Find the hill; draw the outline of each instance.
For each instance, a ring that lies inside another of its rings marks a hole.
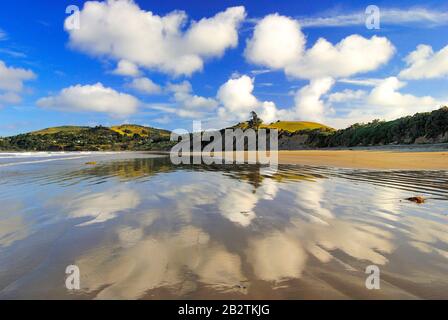
[[[171,132],[167,130],[151,128],[152,127],[147,127],[139,125],[127,124],[123,124],[125,125],[116,126],[112,126],[110,129],[122,135],[133,136],[134,134],[138,134],[142,137],[150,137],[154,135],[158,135],[166,137],[169,137]]]
[[[36,135],[54,134],[57,133],[76,133],[76,134],[89,129],[89,127],[83,126],[60,126],[56,127],[46,128],[44,129],[32,132],[29,134]]]
[[[294,132],[304,130],[312,130],[319,129],[336,130],[332,128],[322,124],[314,122],[298,121],[279,121],[266,125],[264,124],[259,127],[264,128],[283,130],[289,132]]]
[[[172,144],[170,141],[170,131],[137,125],[127,124],[126,125],[114,126],[110,128],[101,126],[94,127],[78,126],[65,126],[53,127],[5,138],[0,138],[0,150],[35,151],[98,151],[145,150],[165,150],[170,148]]]
[[[298,131],[294,133],[290,133],[284,132],[279,135],[279,145],[281,149],[290,149],[336,147],[373,146],[404,144],[446,143],[448,143],[448,107],[443,107],[431,112],[420,113],[390,121],[385,121],[375,120],[369,123],[357,123],[345,129],[337,130],[331,130],[321,129]]]
[[[327,130],[334,131],[335,129],[319,123],[314,122],[300,121],[279,121],[268,124],[261,124],[259,128],[270,129],[278,129],[276,130],[292,133],[297,131],[308,130],[322,129]],[[237,124],[233,128],[237,127],[243,129],[243,130],[248,128],[248,122],[246,121]]]
[[[279,129],[279,148],[285,150],[292,150],[308,148],[348,147],[361,146],[375,146],[401,144],[448,143],[448,107],[443,107],[432,112],[420,113],[390,121],[375,120],[367,124],[357,123],[345,129],[339,130],[314,122],[292,121],[280,121],[269,124],[262,124],[260,128]],[[168,150],[176,143],[170,141],[170,131],[137,125],[126,124],[109,128],[101,126],[94,127],[76,126],[68,126],[54,127],[10,137],[0,138],[0,150],[35,151],[97,151],[112,150],[116,151],[125,150]],[[248,126],[248,122],[243,122],[233,126],[245,130]],[[204,142],[203,147],[208,143]]]

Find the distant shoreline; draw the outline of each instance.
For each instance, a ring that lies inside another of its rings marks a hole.
[[[448,144],[443,144],[378,146],[366,147],[340,148],[312,149],[300,150],[282,150],[278,151],[278,160],[279,164],[293,164],[298,165],[321,166],[340,168],[383,170],[448,170]],[[110,152],[113,153],[131,153],[169,155],[169,151],[157,151],[130,151]],[[22,153],[19,151],[2,151],[0,153]],[[33,151],[21,151],[24,153],[32,153]],[[46,151],[34,151],[38,154]],[[231,153],[227,153],[225,157],[229,157]],[[107,155],[107,151],[100,153]],[[70,151],[66,151],[65,154],[70,154]],[[93,150],[92,154],[97,153]]]

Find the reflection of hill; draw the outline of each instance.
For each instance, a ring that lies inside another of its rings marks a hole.
[[[168,157],[162,157],[158,158],[140,158],[129,160],[122,160],[99,163],[98,165],[69,173],[69,178],[77,178],[89,176],[104,178],[115,177],[126,180],[131,180],[154,176],[158,174],[183,170],[189,171],[206,172],[217,172],[234,179],[247,182],[252,185],[255,189],[259,188],[265,179],[272,179],[278,182],[301,181],[312,181],[318,178],[325,178],[320,174],[315,174],[310,171],[300,167],[288,165],[283,165],[279,166],[279,170],[272,172],[268,170],[268,166],[257,164],[239,164],[217,165],[194,164],[188,165],[184,164],[180,165],[173,165]]]
[[[110,177],[116,177],[124,179],[136,179],[155,175],[159,173],[174,171],[175,168],[172,165],[169,158],[137,158],[137,159],[106,162],[98,164],[98,165],[74,172],[73,176],[85,176]]]

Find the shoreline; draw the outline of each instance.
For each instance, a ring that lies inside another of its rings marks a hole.
[[[326,166],[340,168],[365,169],[402,170],[448,170],[448,151],[427,151],[405,150],[308,150],[298,151],[279,151],[279,164],[290,164]]]
[[[312,166],[323,166],[336,168],[378,170],[448,170],[448,150],[444,151],[393,150],[324,150],[282,150],[278,151],[278,164],[288,164]],[[247,163],[253,163],[256,158],[256,152],[244,151],[242,158]],[[235,152],[224,152],[219,157],[217,154],[216,158],[231,159],[235,159]],[[200,154],[192,152],[188,156],[200,156]],[[202,154],[203,159],[214,154]],[[169,155],[169,151],[163,154]]]
[[[324,166],[337,168],[360,169],[385,170],[448,170],[448,149],[437,147],[439,146],[427,146],[421,149],[415,147],[394,149],[384,148],[359,149],[355,148],[351,149],[325,149],[303,150],[282,150],[278,151],[278,164],[289,164],[313,166]],[[170,152],[166,151],[91,151],[90,155],[100,154],[103,155],[120,153],[125,154],[135,153],[144,154],[162,155],[169,156]],[[223,152],[223,158],[233,157],[234,152]],[[23,152],[11,151],[0,151],[4,154],[9,153],[21,154]],[[72,152],[67,151],[65,152],[47,152],[68,155]],[[247,161],[249,152],[244,151],[244,157]],[[23,151],[24,154],[29,153],[34,153],[33,151]],[[46,151],[40,151],[35,153],[46,153]],[[194,156],[195,152],[189,155]]]

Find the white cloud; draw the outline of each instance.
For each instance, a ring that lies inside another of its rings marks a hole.
[[[118,75],[135,77],[140,75],[140,72],[137,66],[133,63],[129,61],[125,60],[120,60],[116,68],[112,73]]]
[[[357,122],[368,122],[374,119],[390,120],[401,117],[414,114],[418,112],[424,112],[433,110],[447,103],[448,101],[443,101],[430,96],[417,96],[410,94],[400,92],[400,89],[404,87],[407,83],[399,81],[396,77],[390,77],[381,80],[377,79],[377,83],[370,92],[366,92],[357,94],[347,94],[348,91],[337,92],[329,95],[326,108],[340,111],[335,114],[329,114],[324,120],[325,123],[338,128],[342,128]],[[345,97],[338,101],[334,97]]]
[[[36,75],[30,70],[20,68],[8,67],[4,62],[0,60],[0,90],[11,92],[21,92],[23,89],[23,82],[30,80],[35,79]]]
[[[252,93],[254,88],[253,79],[245,75],[238,78],[230,79],[224,84],[219,88],[217,96],[219,100],[223,105],[227,111],[237,113],[243,113],[246,115],[255,108],[256,108],[258,104],[258,100]]]
[[[334,79],[327,77],[326,78],[316,79],[311,80],[309,84],[297,91],[295,98],[295,111],[296,115],[302,120],[317,121],[322,121],[324,117],[326,109],[324,101],[321,98],[321,96],[329,91],[334,84]]]
[[[11,104],[18,103],[22,100],[20,94],[24,88],[24,82],[35,79],[36,75],[30,70],[20,68],[8,67],[4,62],[0,60],[0,106],[4,103]]]
[[[429,96],[417,97],[413,95],[400,93],[398,90],[406,85],[406,83],[400,81],[395,77],[390,77],[385,79],[377,86],[372,90],[368,98],[368,102],[372,105],[381,106],[386,106],[396,108],[406,108],[411,109],[431,107],[433,108],[437,106],[437,101],[433,98]]]
[[[184,117],[198,117],[202,116],[204,112],[208,112],[214,110],[218,104],[216,100],[212,98],[208,98],[192,94],[192,88],[191,84],[187,81],[182,82],[177,84],[172,83],[167,86],[167,90],[173,94],[173,98],[177,105],[177,112],[179,116]]]
[[[296,20],[276,14],[272,14],[266,16],[256,24],[252,38],[247,41],[247,45],[245,51],[245,55],[248,61],[257,64],[266,66],[272,68],[283,68],[292,63],[296,62],[303,52],[305,44],[305,38],[300,30],[300,26]]]
[[[218,99],[223,106],[218,110],[218,114],[221,119],[234,119],[240,121],[246,120],[249,116],[250,111],[260,112],[260,117],[267,123],[271,122],[277,119],[279,115],[279,111],[273,102],[267,101],[261,102],[253,95],[254,85],[254,79],[253,79],[246,75],[242,75],[241,77],[230,79],[219,88],[217,95]]]
[[[381,20],[381,24],[388,25],[407,25],[407,24],[415,26],[417,24],[421,27],[433,27],[447,25],[448,23],[448,12],[441,10],[434,10],[423,8],[413,7],[415,8],[403,8],[399,9],[389,8],[380,8]],[[341,27],[359,25],[365,25],[366,15],[363,9],[361,11],[342,14],[321,15],[321,16],[302,18],[298,20],[303,27]]]
[[[140,78],[135,78],[127,85],[131,88],[141,93],[150,95],[153,94],[157,94],[161,93],[162,89],[158,84],[154,83],[151,79],[144,77]]]
[[[428,45],[418,45],[415,51],[411,52],[405,59],[408,67],[399,73],[399,77],[406,79],[423,79],[438,78],[448,76],[448,45],[443,48],[434,54],[432,47]]]
[[[344,78],[342,79],[338,79],[338,82],[361,86],[366,86],[370,87],[375,86],[382,82],[383,79],[375,78],[365,78],[361,79],[355,78]]]
[[[39,107],[60,109],[66,111],[85,111],[102,112],[117,115],[125,115],[135,113],[139,105],[139,101],[131,95],[118,92],[111,88],[105,87],[100,83],[92,85],[79,85],[71,86],[60,91],[60,94],[39,99],[37,103]]]
[[[173,102],[169,104],[147,104],[146,106],[151,109],[167,114],[173,114],[182,118],[202,118],[206,115],[215,110],[219,103],[214,99],[200,96],[193,94],[192,86],[187,80],[179,83],[170,83],[166,86],[165,91],[171,94]],[[165,122],[169,119],[163,117],[159,120]]]
[[[238,27],[245,17],[245,7],[232,7],[209,18],[204,18],[192,24],[186,29],[187,17],[183,11],[175,11],[164,16],[159,16],[149,11],[142,10],[132,0],[109,0],[105,2],[86,2],[83,8],[80,12],[81,28],[77,30],[66,29],[70,36],[70,46],[94,56],[104,56],[119,60],[125,60],[133,63],[138,66],[156,70],[175,75],[189,75],[203,68],[204,59],[222,56],[226,49],[236,47],[238,40]]]
[[[334,45],[323,38],[321,38],[315,43],[313,47],[306,51],[303,57],[297,63],[286,66],[285,71],[288,75],[299,78],[309,79],[327,77],[346,77],[357,74],[375,70],[382,65],[389,61],[396,49],[387,38],[374,36],[369,39],[363,37],[359,35],[350,35]]]
[[[335,102],[342,102],[358,100],[364,98],[366,94],[366,91],[362,90],[357,90],[345,89],[345,90],[338,92],[333,93],[329,95],[328,100],[330,103]]]
[[[299,22],[291,18],[275,14],[266,16],[256,24],[252,37],[247,42],[245,53],[246,59],[251,63],[272,68],[283,69],[287,75],[295,78],[310,79],[328,77],[339,78],[375,70],[388,61],[394,53],[395,49],[391,42],[385,37],[372,36],[370,39],[354,34],[343,39],[338,43],[334,45],[322,37],[309,49],[305,50],[305,38],[300,29]]]
[[[17,93],[11,92],[8,92],[4,93],[0,93],[0,106],[2,102],[3,103],[6,103],[11,104],[20,103],[21,101],[21,97]]]

